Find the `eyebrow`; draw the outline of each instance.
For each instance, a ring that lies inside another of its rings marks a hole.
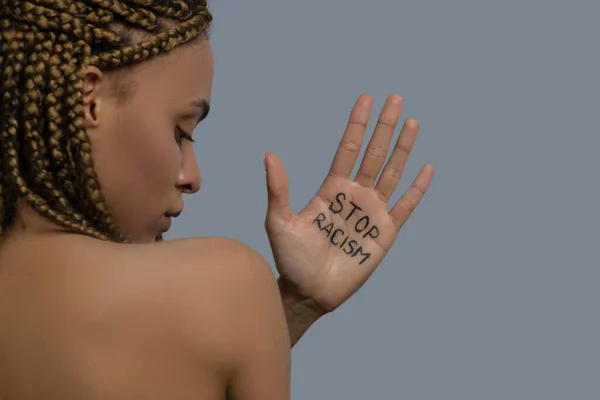
[[[207,101],[203,99],[199,99],[192,102],[192,105],[197,108],[201,111],[201,114],[197,121],[197,125],[198,124],[208,116],[210,109],[210,105]],[[184,116],[185,119],[190,119],[197,114],[193,114]]]

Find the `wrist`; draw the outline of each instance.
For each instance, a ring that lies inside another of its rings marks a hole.
[[[315,321],[328,313],[312,300],[299,295],[292,285],[284,279],[283,280],[280,276],[277,281],[283,305],[286,310],[291,310],[296,315],[301,315],[306,319]]]
[[[318,306],[308,299],[304,299],[297,295],[290,285],[284,280],[280,278],[277,281],[280,291],[281,298],[285,314],[292,347],[297,343],[304,334],[318,319],[326,314],[320,310]]]

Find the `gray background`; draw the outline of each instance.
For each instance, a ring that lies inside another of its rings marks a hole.
[[[293,350],[292,398],[296,400],[411,399],[600,399],[599,253],[598,168],[600,93],[600,3],[593,1],[538,1],[308,0],[289,2],[270,0],[213,0],[211,4],[215,18],[211,40],[216,64],[211,116],[198,127],[196,148],[203,181],[201,193],[187,199],[185,218],[179,219],[170,238],[210,235],[233,237],[251,246],[273,262],[263,225],[266,200],[262,151],[277,152],[289,172],[291,204],[298,212],[314,194],[327,171],[356,96],[366,91],[374,97],[372,124],[389,93],[400,93],[405,99],[402,121],[411,116],[421,121],[420,135],[395,200],[402,194],[424,163],[433,162],[437,172],[429,192],[400,234],[395,246],[368,283],[340,309],[317,323]]]

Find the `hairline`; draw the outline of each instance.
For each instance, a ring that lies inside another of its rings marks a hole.
[[[110,91],[116,99],[119,105],[125,104],[132,98],[136,91],[139,84],[135,77],[135,72],[146,65],[155,58],[151,58],[141,62],[112,69],[103,72],[113,74],[114,78],[111,83]],[[124,38],[124,41],[128,46],[141,44],[152,39],[155,35],[141,29],[132,28],[120,23],[114,23],[111,29]],[[169,52],[189,46],[198,45],[210,39],[210,28],[209,28],[190,41],[179,45],[167,52],[161,53],[161,55],[168,54]],[[161,28],[170,29],[175,26],[176,21],[163,18],[158,18],[161,23]]]

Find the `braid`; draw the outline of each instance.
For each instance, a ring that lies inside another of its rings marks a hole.
[[[80,2],[75,2],[67,0],[37,0],[36,3],[44,6],[53,8],[57,11],[70,15],[82,18],[87,22],[96,25],[110,23],[113,19],[112,15],[107,10],[101,9],[91,9],[86,5]]]
[[[35,43],[34,50],[29,56],[25,68],[25,86],[28,90],[24,93],[23,100],[24,104],[22,117],[24,132],[24,142],[28,145],[28,151],[26,159],[31,160],[30,164],[26,166],[27,177],[35,191],[50,199],[50,204],[55,208],[59,209],[71,218],[82,222],[81,216],[72,209],[61,190],[55,187],[48,171],[50,164],[47,155],[46,145],[40,133],[40,127],[42,99],[41,93],[45,90],[47,79],[45,72],[45,67],[49,62],[48,41],[44,40],[43,34],[39,37],[39,32],[35,35],[39,39],[34,41],[34,31],[25,33],[26,43]]]
[[[102,29],[88,23],[83,19],[39,5],[35,5],[27,1],[17,1],[17,6],[12,6],[4,5],[0,7],[0,15],[7,15],[11,18],[29,25],[36,26],[44,30],[57,31],[61,31],[71,35],[76,38],[83,40],[87,43],[94,43],[99,41],[118,42],[119,38],[117,34],[107,29]]]
[[[117,49],[110,52],[98,54],[91,58],[91,63],[100,67],[108,69],[117,67],[124,64],[130,64],[140,62],[164,52],[166,52],[183,43],[187,42],[198,34],[200,30],[197,25],[201,20],[202,16],[196,16],[190,20],[167,32],[162,32],[149,41],[136,45],[129,46],[122,49]]]
[[[20,154],[21,141],[18,134],[19,130],[19,121],[16,116],[22,119],[21,100],[22,96],[19,89],[24,85],[15,85],[16,81],[20,84],[23,76],[23,63],[25,59],[26,37],[27,28],[15,33],[14,41],[10,41],[10,34],[4,34],[2,42],[3,49],[11,49],[6,58],[6,67],[2,72],[2,79],[3,107],[5,114],[0,122],[1,140],[5,162],[4,166],[6,175],[5,180],[8,186],[16,187],[19,196],[21,196],[42,215],[66,229],[90,233],[82,225],[72,221],[61,212],[51,208],[47,200],[37,194],[30,189],[25,178],[22,173]],[[105,239],[105,235],[98,235],[100,239]],[[15,206],[10,204],[13,213]]]
[[[65,34],[59,34],[53,48],[53,54],[50,59],[49,64],[49,79],[48,90],[45,101],[46,109],[45,111],[47,116],[44,131],[48,133],[48,138],[51,164],[50,169],[54,180],[63,183],[66,195],[70,202],[77,205],[82,210],[80,197],[78,195],[75,184],[76,179],[73,169],[69,167],[69,160],[65,154],[67,145],[66,137],[63,133],[63,129],[66,129],[62,115],[63,115],[65,107],[65,72],[68,64],[66,58],[68,52],[63,52],[64,47],[67,46],[68,38]]]
[[[14,0],[0,3],[0,238],[14,220],[18,201],[23,200],[41,215],[64,229],[104,240],[127,242],[128,238],[117,228],[101,189],[92,158],[92,144],[86,132],[83,98],[84,69],[91,64],[105,70],[118,68],[147,60],[192,40],[208,30],[212,19],[205,0]],[[130,34],[134,27],[149,33],[149,40],[133,44]],[[168,30],[159,23],[161,18],[177,22]],[[160,234],[155,240],[163,240]]]

